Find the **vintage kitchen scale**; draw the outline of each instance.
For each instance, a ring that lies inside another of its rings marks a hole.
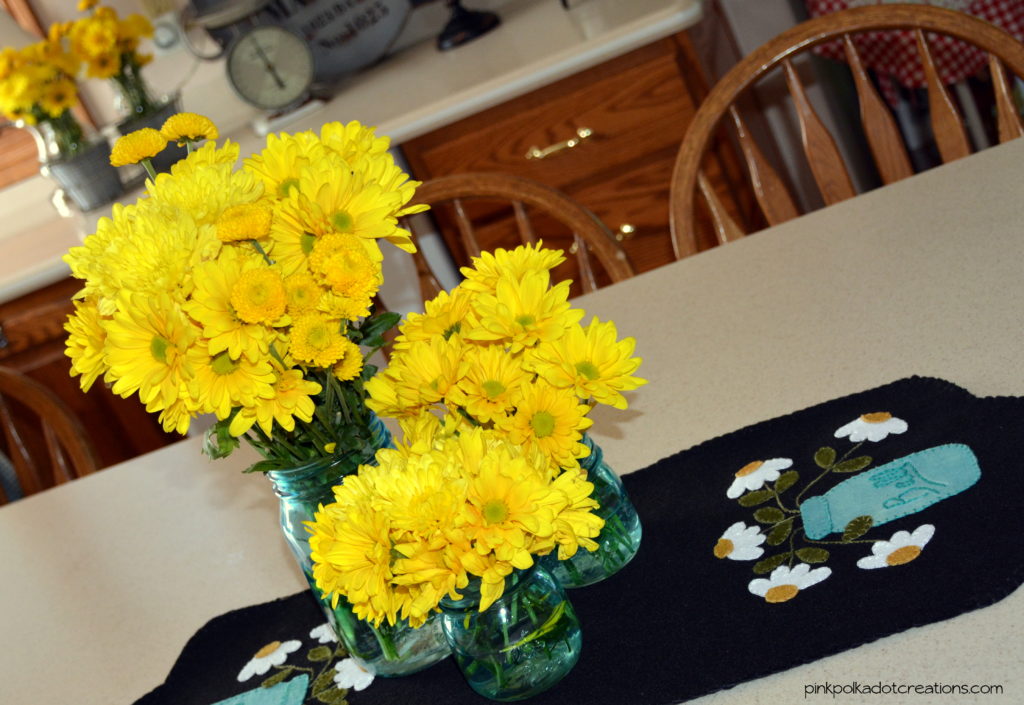
[[[288,121],[318,109],[335,93],[344,78],[380,60],[401,32],[412,7],[424,1],[396,0],[192,0],[181,13],[182,34],[190,51],[203,60],[224,59],[228,80],[239,98],[266,112],[254,125],[258,132],[267,132]],[[490,30],[499,23],[495,14],[466,11],[457,0],[447,1],[452,17],[437,41],[440,49],[452,48]]]

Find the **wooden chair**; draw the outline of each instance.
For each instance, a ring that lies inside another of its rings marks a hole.
[[[733,126],[757,201],[769,226],[797,217],[798,210],[787,188],[761,152],[735,104],[742,93],[776,67],[781,67],[801,126],[803,145],[810,167],[826,206],[856,195],[835,142],[811,106],[790,59],[823,42],[841,40],[854,80],[860,105],[861,121],[882,182],[888,184],[913,174],[904,144],[892,115],[873,87],[850,34],[874,30],[913,29],[926,76],[933,133],[944,163],[970,154],[970,148],[964,125],[938,76],[925,32],[949,35],[987,51],[997,113],[1000,143],[1024,135],[1003,65],[1019,76],[1024,76],[1024,46],[1000,28],[961,12],[925,5],[879,5],[854,8],[815,18],[790,29],[749,54],[719,81],[700,107],[686,133],[675,164],[671,187],[670,222],[676,259],[695,253],[698,247],[694,226],[697,189],[703,195],[719,245],[745,235],[729,213],[703,173],[702,162],[709,144],[726,114]]]
[[[63,402],[51,391],[39,383],[14,370],[0,367],[0,426],[3,430],[4,450],[14,467],[22,492],[26,496],[50,487],[95,472],[98,467],[96,455],[82,425]],[[0,504],[7,502],[6,494],[0,488]]]
[[[435,218],[455,230],[464,252],[454,254],[459,265],[469,264],[468,258],[481,255],[481,247],[477,232],[479,221],[470,210],[473,202],[485,202],[487,208],[498,202],[511,209],[520,244],[531,244],[543,239],[545,245],[558,247],[558,241],[550,238],[546,230],[534,224],[531,212],[539,223],[542,218],[555,221],[570,233],[571,240],[566,249],[572,265],[566,272],[555,271],[555,279],[570,277],[579,282],[582,293],[592,291],[605,281],[616,282],[631,277],[634,272],[626,254],[605,225],[591,212],[559,191],[538,182],[518,176],[498,173],[467,173],[440,177],[424,183],[417,189],[413,202],[429,204]],[[422,295],[425,301],[432,298],[443,289],[423,253],[417,252],[414,257]],[[485,219],[502,221],[506,219],[488,212]]]

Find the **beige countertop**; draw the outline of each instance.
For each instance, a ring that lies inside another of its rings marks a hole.
[[[621,335],[635,335],[649,384],[630,394],[630,410],[597,409],[592,432],[612,466],[621,472],[634,471],[683,448],[754,423],[914,374],[946,378],[977,395],[1024,395],[1019,353],[1024,347],[1024,287],[1019,188],[1024,161],[1023,138],[581,297],[576,302],[591,314],[616,321]],[[247,457],[212,463],[202,458],[195,438],[0,509],[0,631],[9,647],[0,665],[5,703],[129,703],[162,682],[187,639],[209,619],[228,610],[294,593],[305,586],[278,532],[275,501],[265,479],[240,473]],[[1019,590],[995,605],[875,641],[858,648],[698,699],[702,705],[786,705],[804,700],[804,684],[862,682],[1002,684],[1003,695],[955,697],[955,703],[1018,704],[1024,688],[1024,591]],[[887,703],[915,705],[952,702],[948,696],[884,697]],[[842,697],[844,705],[879,702],[876,695]],[[755,657],[762,645],[753,644],[736,658]],[[666,667],[685,668],[666,655]],[[841,702],[824,696],[805,702]],[[58,663],[60,677],[45,676]]]
[[[701,18],[701,0],[577,0],[568,12],[555,0],[522,0],[501,7],[502,24],[490,34],[452,51],[439,52],[429,40],[390,56],[373,68],[352,77],[323,108],[279,128],[291,132],[317,128],[324,122],[357,120],[373,125],[395,145],[689,27]],[[0,303],[68,275],[68,270],[59,256],[89,231],[101,213],[60,219],[48,201],[54,186],[40,177],[0,192]],[[265,140],[244,124],[226,127],[226,136],[240,143],[243,155],[260,150]],[[189,104],[187,85],[184,94],[185,109],[202,113],[202,106]]]

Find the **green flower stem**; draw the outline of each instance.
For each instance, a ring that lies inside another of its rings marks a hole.
[[[151,180],[156,180],[157,174],[153,166],[150,158],[143,158],[140,163],[144,168]]]
[[[266,252],[258,241],[253,239],[249,241],[257,252],[261,255],[264,260],[268,265],[272,265],[275,263],[271,260]]]
[[[801,506],[801,498],[811,487],[830,473],[839,463],[843,462],[846,458],[863,445],[863,441],[856,444],[849,449],[839,458],[832,463],[820,474],[810,482],[797,494],[796,499],[797,507]]]
[[[372,630],[383,652],[385,659],[392,661],[399,660],[399,655],[391,635],[385,634],[381,628],[377,627]]]

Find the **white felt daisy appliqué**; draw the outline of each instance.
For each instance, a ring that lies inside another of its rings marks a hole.
[[[775,459],[752,461],[735,473],[734,479],[726,493],[728,498],[735,499],[739,497],[746,491],[761,489],[765,482],[778,480],[781,471],[792,466],[793,462],[790,458],[773,458]]]
[[[255,675],[262,675],[268,672],[271,667],[283,665],[289,654],[295,651],[301,646],[301,642],[297,640],[290,640],[284,642],[274,641],[267,644],[258,651],[241,670],[237,677],[238,682],[243,682]]]
[[[321,644],[336,643],[338,640],[333,628],[331,627],[330,623],[326,622],[310,631],[309,635],[311,639],[316,639]]]
[[[335,671],[334,682],[339,688],[352,689],[359,691],[363,690],[371,684],[374,679],[374,675],[366,670],[357,662],[352,658],[346,658],[335,664]]]
[[[732,524],[720,537],[713,550],[716,557],[720,559],[727,558],[733,560],[754,560],[762,556],[765,550],[759,546],[767,539],[757,526],[747,526],[743,521]]]
[[[857,566],[863,569],[872,569],[896,566],[908,563],[916,559],[933,536],[935,531],[934,525],[926,524],[920,526],[911,533],[904,530],[894,533],[888,541],[876,541],[872,547],[872,555],[861,558],[857,562]]]
[[[887,412],[875,412],[861,415],[860,417],[836,430],[834,435],[836,438],[847,437],[853,442],[860,442],[864,441],[879,442],[891,434],[900,434],[905,432],[908,428],[907,422]]]
[[[795,597],[800,591],[823,581],[831,575],[831,569],[824,567],[819,567],[812,570],[808,564],[801,563],[791,569],[787,566],[778,566],[767,579],[761,578],[752,580],[748,586],[748,590],[753,594],[764,598],[767,603],[780,603],[788,601]]]

